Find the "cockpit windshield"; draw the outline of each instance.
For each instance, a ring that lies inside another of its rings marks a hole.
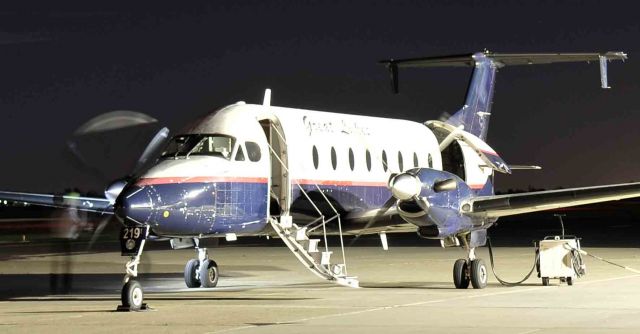
[[[228,160],[230,159],[232,150],[236,140],[232,137],[224,135],[212,135],[194,134],[192,135],[181,135],[173,137],[165,150],[162,154],[162,158],[187,158],[193,155],[198,155],[219,156]]]

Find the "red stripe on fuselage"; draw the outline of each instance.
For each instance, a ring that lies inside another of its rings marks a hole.
[[[189,183],[200,183],[223,182],[254,183],[267,183],[268,179],[259,177],[227,177],[205,176],[199,176],[197,177],[170,177],[148,178],[143,178],[137,181],[136,185],[140,186],[166,184]],[[293,182],[303,185],[322,185],[345,186],[358,186],[381,187],[386,187],[388,183],[384,182],[350,181],[346,180],[323,180],[301,179],[297,179]],[[485,185],[483,184],[468,185],[472,189],[482,189]]]
[[[169,177],[147,178],[143,178],[137,181],[136,185],[140,186],[151,185],[165,184],[188,183],[201,183],[224,182],[251,183],[267,183],[267,178],[257,177],[229,177],[207,176],[199,176],[195,177]]]

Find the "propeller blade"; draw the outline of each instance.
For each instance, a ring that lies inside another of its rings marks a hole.
[[[96,228],[88,245],[87,250],[87,251],[91,250],[94,244],[97,240],[113,216],[109,215],[106,218],[101,221],[100,222]]]
[[[446,122],[452,115],[449,113],[445,111],[443,112],[442,112],[438,118],[438,120],[443,121],[441,122]]]
[[[353,246],[362,235],[362,231],[367,229],[374,225],[377,220],[386,213],[393,204],[395,204],[396,200],[394,197],[390,197],[376,213],[365,225],[365,226],[361,231],[361,232],[356,235],[354,239],[352,239],[348,246],[350,247]]]
[[[107,182],[109,178],[103,173],[100,169],[93,166],[87,161],[78,148],[78,144],[74,140],[69,140],[66,142],[68,151],[62,154],[71,163],[81,170],[85,170],[91,173],[96,178],[103,182]]]
[[[93,133],[103,132],[112,130],[159,122],[154,118],[143,113],[132,111],[112,111],[97,116],[84,123],[73,134],[77,136]]]
[[[433,188],[434,192],[439,193],[437,192],[451,191],[457,189],[457,183],[455,179],[446,179],[446,180],[435,182]]]
[[[427,198],[421,198],[417,196],[415,196],[413,200],[414,200],[417,205],[426,213],[428,213],[429,210],[431,205],[430,204],[426,199]]]
[[[141,155],[132,174],[135,175],[139,173],[149,160],[151,158],[152,158],[163,145],[168,137],[169,133],[169,128],[165,127],[160,129],[149,143]]]

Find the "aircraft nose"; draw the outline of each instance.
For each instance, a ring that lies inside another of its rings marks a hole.
[[[124,224],[139,225],[147,224],[153,212],[154,202],[148,191],[146,191],[145,186],[132,185],[125,188],[117,199],[115,205],[115,214]]]

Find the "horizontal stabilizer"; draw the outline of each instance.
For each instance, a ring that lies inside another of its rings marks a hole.
[[[512,170],[541,170],[542,168],[541,166],[533,165],[509,165],[509,168]]]
[[[627,60],[627,54],[619,51],[612,51],[600,53],[595,52],[593,53],[494,53],[486,51],[482,53],[430,57],[399,59],[392,59],[380,61],[381,64],[386,65],[389,71],[394,93],[398,93],[398,68],[443,67],[475,67],[480,58],[490,59],[494,67],[498,68],[506,66],[548,64],[552,63],[575,62],[599,62],[600,66],[601,80],[602,88],[609,88],[607,78],[607,62],[613,60]]]
[[[614,52],[610,51],[603,53],[500,53],[484,52],[484,56],[491,59],[500,66],[528,65],[558,63],[561,62],[583,62],[600,61],[601,57],[607,60],[627,60],[627,55],[623,52]],[[399,68],[422,67],[471,67],[475,66],[475,61],[474,54],[465,54],[461,55],[415,58],[394,60],[394,59],[380,61],[380,63],[388,65],[394,65]]]

